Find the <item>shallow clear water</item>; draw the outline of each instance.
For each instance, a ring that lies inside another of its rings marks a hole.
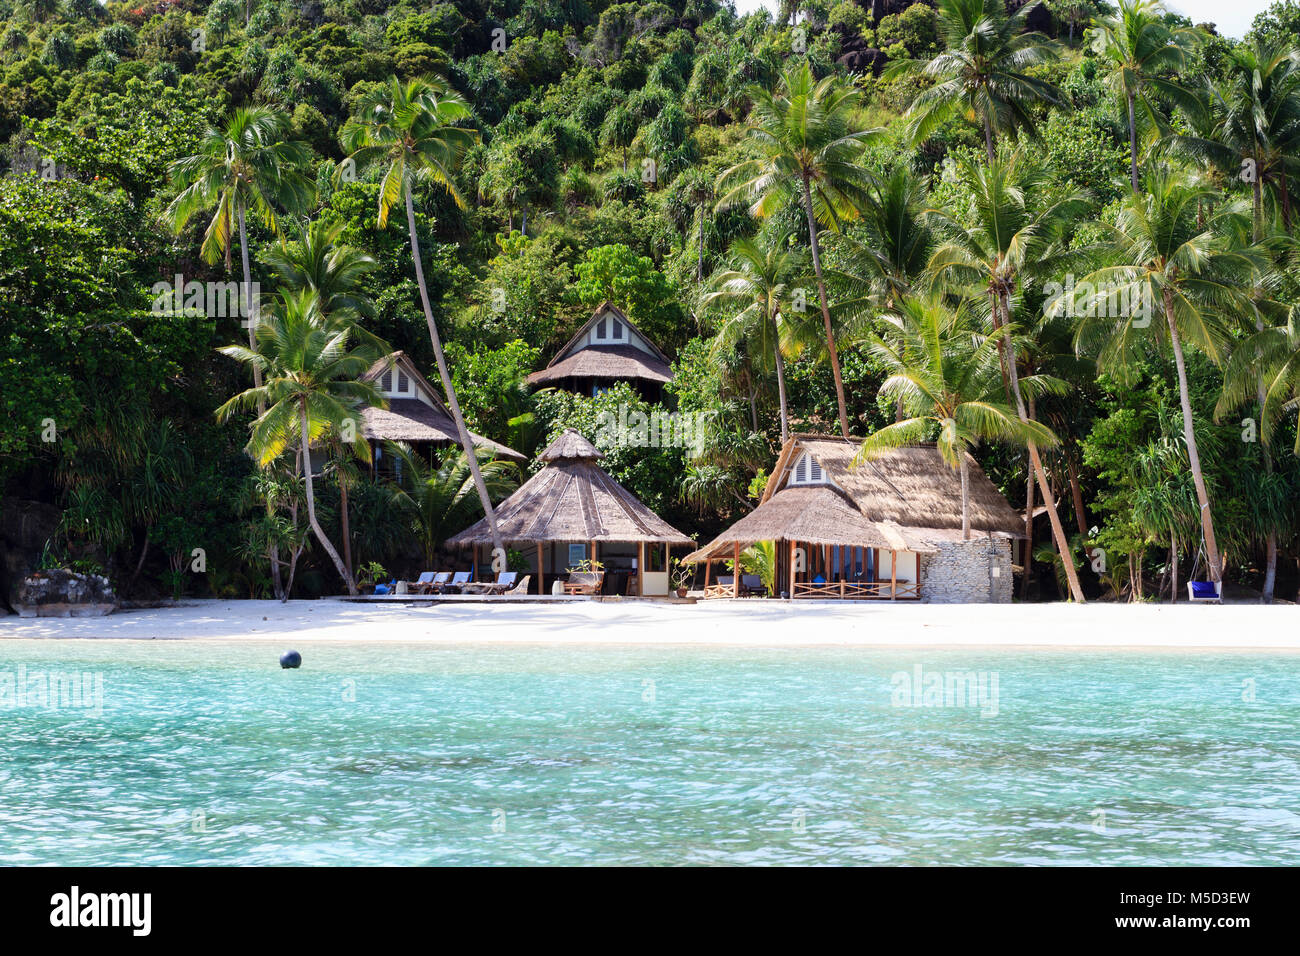
[[[1243,654],[940,651],[934,650],[304,645],[302,670],[281,671],[278,645],[6,640],[0,648],[0,864],[570,864],[587,863],[1300,864],[1300,656]],[[984,706],[901,706],[894,674],[913,675],[922,672],[986,671]],[[46,707],[35,692],[20,707],[2,680],[21,671],[30,691],[50,669],[102,673],[104,707]]]

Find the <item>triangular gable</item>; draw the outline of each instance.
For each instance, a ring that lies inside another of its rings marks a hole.
[[[563,348],[558,351],[547,367],[547,369],[584,348],[595,346],[641,346],[643,350],[658,358],[666,365],[671,364],[666,354],[633,323],[621,309],[606,300],[598,306],[591,317],[575,334]],[[616,338],[609,334],[603,340],[587,334],[599,330],[598,325],[603,320],[620,322],[626,331],[623,337]]]
[[[363,376],[362,380],[375,382],[384,396],[391,401],[395,399],[416,399],[446,415],[450,414],[439,392],[419,370],[409,356],[400,350],[376,362]]]

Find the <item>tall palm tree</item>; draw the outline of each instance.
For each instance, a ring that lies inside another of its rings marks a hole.
[[[1014,409],[993,397],[1000,391],[997,338],[978,331],[966,307],[952,309],[939,297],[903,299],[896,313],[885,320],[896,325],[897,335],[888,336],[902,345],[874,336],[868,351],[890,374],[879,390],[882,396],[902,396],[909,417],[881,428],[863,442],[854,463],[864,461],[898,447],[922,442],[937,428],[936,444],[944,461],[961,475],[963,539],[970,539],[968,452],[984,440],[1002,440],[1051,446],[1057,442],[1052,432],[1040,423],[1023,419]],[[1056,381],[1040,376],[1025,376],[1021,387],[1033,394],[1060,387]]]
[[[433,468],[406,445],[399,443],[392,446],[392,453],[402,461],[401,480],[397,489],[396,501],[410,517],[422,544],[426,568],[434,568],[435,554],[444,540],[474,523],[482,513],[474,480],[462,450],[448,450]],[[498,500],[511,494],[518,486],[518,468],[513,462],[494,458],[487,449],[476,449],[481,472],[492,495]]]
[[[163,221],[178,233],[197,214],[216,208],[205,232],[200,254],[211,264],[224,256],[227,271],[231,268],[232,235],[238,229],[242,270],[242,306],[247,309],[249,348],[254,346],[259,303],[252,293],[246,222],[248,212],[256,213],[274,234],[280,235],[279,209],[297,212],[304,210],[314,195],[314,186],[301,172],[312,156],[305,143],[285,138],[290,124],[285,115],[262,106],[235,109],[221,130],[210,126],[202,136],[197,153],[173,161],[168,172],[182,189],[163,212]],[[260,370],[254,365],[255,386],[261,386]]]
[[[370,344],[354,345],[355,328],[351,323],[332,321],[321,312],[319,295],[310,291],[282,293],[273,318],[258,324],[255,349],[233,344],[218,351],[260,370],[267,377],[265,383],[234,396],[217,410],[218,420],[226,420],[239,410],[260,407],[267,408],[253,423],[246,451],[264,468],[294,446],[302,461],[308,518],[313,533],[334,564],[351,595],[357,594],[355,581],[321,527],[316,512],[310,450],[313,442],[346,432],[345,422],[357,420],[362,407],[381,405],[385,402],[374,384],[360,379],[380,356]],[[353,429],[352,453],[369,461],[369,445],[358,429]]]
[[[946,122],[960,116],[982,127],[988,161],[994,161],[996,133],[1021,129],[1036,136],[1036,125],[1029,109],[1037,102],[1058,103],[1060,94],[1053,84],[1028,74],[1025,70],[1056,58],[1057,45],[1043,34],[1027,30],[1028,15],[1039,6],[1038,0],[1031,0],[1008,17],[1004,0],[938,0],[938,27],[946,49],[930,61],[899,61],[888,67],[887,76],[918,72],[933,79],[935,83],[916,97],[906,113],[906,133],[913,143],[924,140]]]
[[[1181,170],[1162,164],[1150,166],[1145,175],[1145,191],[1127,197],[1110,232],[1105,255],[1109,263],[1082,278],[1071,309],[1081,317],[1076,334],[1076,350],[1096,354],[1099,368],[1113,370],[1121,380],[1131,379],[1141,356],[1152,346],[1167,340],[1175,359],[1186,447],[1201,516],[1208,565],[1213,581],[1221,581],[1223,567],[1196,437],[1186,367],[1184,343],[1200,350],[1213,362],[1221,362],[1226,350],[1228,323],[1238,315],[1253,313],[1247,293],[1260,264],[1254,250],[1242,244],[1237,223],[1244,210],[1240,203],[1221,206],[1207,229],[1198,224],[1197,204],[1212,197],[1204,187],[1188,181]]]
[[[1071,191],[1054,196],[1041,172],[1025,168],[1023,155],[1018,151],[1003,162],[978,163],[962,159],[959,174],[972,199],[973,226],[967,227],[940,211],[934,216],[947,240],[935,250],[928,267],[939,286],[980,289],[987,298],[992,327],[999,343],[1000,360],[1008,391],[1022,420],[1030,418],[1020,386],[1017,352],[1010,333],[1015,303],[1025,282],[1035,277],[1062,275],[1080,255],[1067,248],[1068,229],[1089,207],[1083,194]],[[1047,510],[1055,543],[1062,556],[1071,548],[1057,512],[1055,500],[1034,440],[1027,441],[1028,456]],[[1062,562],[1074,601],[1084,600],[1073,561]]]
[[[1270,43],[1257,37],[1252,43],[1234,46],[1226,52],[1226,81],[1209,87],[1211,129],[1207,136],[1176,136],[1172,141],[1230,176],[1244,178],[1252,187],[1254,240],[1261,241],[1264,231],[1263,191],[1268,188],[1277,198],[1286,230],[1291,230],[1290,185],[1300,169],[1300,50],[1294,44]]]
[[[392,77],[386,86],[365,99],[340,133],[342,143],[359,169],[374,165],[384,167],[378,206],[379,227],[386,227],[390,210],[400,200],[404,200],[411,249],[421,301],[443,389],[483,507],[494,545],[494,559],[504,558],[505,552],[492,504],[456,394],[430,304],[420,253],[413,200],[414,184],[424,181],[445,190],[461,209],[467,206],[453,176],[467,149],[478,139],[476,131],[451,125],[471,116],[467,102],[439,78],[402,81]]]
[[[816,81],[808,64],[791,66],[782,74],[775,91],[751,86],[752,107],[746,131],[762,155],[727,168],[718,179],[719,209],[747,200],[753,214],[764,219],[792,202],[800,203],[805,214],[827,345],[836,391],[842,436],[849,438],[847,406],[821,261],[818,223],[838,231],[842,219],[856,216],[856,206],[863,204],[870,177],[857,161],[865,144],[881,131],[864,127],[860,119],[861,92],[832,76]]]
[[[1172,77],[1185,66],[1187,52],[1197,36],[1193,29],[1168,26],[1165,21],[1165,8],[1159,0],[1117,0],[1118,10],[1114,15],[1096,19],[1091,34],[1092,48],[1106,69],[1110,86],[1126,107],[1130,146],[1130,171],[1132,192],[1139,191],[1138,154],[1139,128],[1154,128],[1167,133],[1169,125],[1159,109],[1160,101],[1167,101],[1195,113],[1200,107],[1193,93]]]
[[[732,267],[715,273],[710,279],[708,292],[701,301],[704,306],[733,306],[740,309],[724,321],[714,342],[714,351],[733,348],[741,341],[753,345],[762,357],[764,366],[769,355],[773,358],[777,380],[782,444],[789,438],[788,411],[781,337],[782,310],[786,307],[791,290],[806,272],[804,256],[789,248],[788,236],[780,236],[764,245],[750,239],[737,240],[731,247]]]

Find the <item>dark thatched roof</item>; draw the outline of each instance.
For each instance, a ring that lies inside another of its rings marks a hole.
[[[434,387],[403,352],[398,351],[376,362],[361,378],[367,381],[377,381],[388,369],[399,368],[416,383],[416,387],[426,395],[433,404],[429,404],[417,398],[390,398],[387,408],[367,407],[362,410],[362,434],[366,439],[445,444],[459,444],[455,423]],[[499,457],[522,462],[527,460],[526,456],[510,448],[471,431],[470,436],[476,447],[490,449]]]
[[[615,379],[638,379],[661,383],[671,382],[672,374],[668,364],[633,346],[592,345],[582,349],[528,376],[528,384],[539,386],[570,378]]]
[[[570,429],[542,454],[552,456],[546,465],[495,509],[498,526],[504,541],[516,543],[604,541],[609,542],[638,542],[692,545],[691,539],[662,520],[598,466],[588,451],[600,454],[582,435]],[[446,542],[451,547],[492,543],[485,518]]]
[[[813,545],[842,545],[881,548],[887,550],[927,552],[936,550],[910,530],[889,522],[869,521],[842,492],[830,486],[808,486],[788,489],[768,499],[704,547],[685,558],[685,562],[696,563],[710,558],[729,557],[737,544],[742,550],[759,541],[798,541]]]
[[[530,385],[544,385],[565,379],[578,378],[640,380],[662,383],[671,382],[672,374],[668,357],[615,306],[604,301],[594,312],[592,316],[558,352],[546,368],[530,375],[527,380]],[[582,347],[583,336],[604,316],[612,316],[627,327],[629,334],[643,341],[651,351],[646,351],[633,345],[591,344]]]
[[[853,468],[851,464],[861,443],[823,435],[795,435],[784,446],[757,508],[685,560],[695,562],[731,555],[737,543],[743,548],[759,541],[799,541],[817,545],[859,546],[932,553],[937,543],[961,538],[961,490],[959,473],[948,467],[932,444],[898,449]],[[969,507],[972,533],[1023,537],[1023,522],[969,455]],[[820,463],[833,484],[786,487],[789,472],[805,450]]]

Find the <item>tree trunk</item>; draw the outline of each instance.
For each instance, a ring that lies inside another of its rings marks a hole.
[[[326,551],[346,585],[349,595],[354,597],[357,593],[356,586],[350,574],[344,565],[336,550],[319,525],[315,511],[313,478],[311,473],[308,420],[305,403],[300,408],[299,414],[302,444],[302,459],[305,478],[306,499],[309,523],[318,540]]]
[[[1171,604],[1177,604],[1178,584],[1178,559],[1177,540],[1176,535],[1171,532]]]
[[[475,449],[465,424],[450,375],[429,301],[420,255],[411,191],[408,185],[404,191],[411,245],[417,281],[424,313],[440,377],[457,430],[487,521],[494,548],[494,557],[498,555],[504,558],[505,552],[492,503],[481,473]]]
[[[1291,231],[1291,210],[1289,192],[1289,187],[1286,174],[1285,163],[1282,163],[1279,175],[1279,188],[1281,204],[1281,211],[1284,228],[1289,235]]]
[[[1051,489],[1035,443],[1031,440],[1027,442],[1030,459],[1039,484],[1040,492],[1047,510],[1055,545],[1061,557],[1072,600],[1081,603],[1085,603],[1068,540],[1064,534]],[[1011,380],[1011,388],[1020,419],[1025,423],[1029,420],[1019,384],[1017,362],[1005,315],[1001,331],[1007,355],[1007,366]],[[1005,313],[1009,307],[1004,295],[998,298],[1002,309]]]
[[[340,514],[343,543],[343,555],[344,563],[350,577],[353,575],[353,568],[350,539],[349,507],[347,483],[340,472],[339,480],[341,515]]]
[[[970,540],[969,495],[969,483],[968,464],[965,449],[960,449],[959,467],[961,486],[962,516],[962,532],[963,540]]]
[[[989,116],[986,114],[984,117],[983,127],[986,149],[986,154],[989,165],[992,166],[996,161],[995,141]]]
[[[1139,192],[1138,168],[1137,163],[1137,134],[1136,127],[1134,95],[1133,91],[1128,91],[1127,96],[1127,105],[1130,141],[1130,160],[1131,186],[1135,195]]]
[[[1089,531],[1077,468],[1071,455],[1066,454],[1065,459],[1067,468],[1068,480],[1070,484],[1073,504],[1076,516],[1076,521],[1079,532],[1086,540]]]
[[[775,362],[778,390],[782,446],[786,443],[789,437],[787,400],[784,371],[784,362],[779,340],[780,334],[779,325],[774,319],[774,344]]]
[[[705,210],[703,205],[700,210],[700,222],[698,234],[698,250],[697,273],[697,281],[702,281],[703,277],[704,261],[705,227]]]
[[[1217,583],[1222,581],[1222,567],[1215,534],[1210,502],[1203,475],[1194,429],[1185,362],[1181,342],[1173,316],[1173,308],[1170,291],[1164,290],[1164,307],[1177,369],[1181,405],[1184,423],[1184,435],[1200,510],[1202,528],[1205,537],[1207,561],[1210,570],[1211,580]]]
[[[814,215],[810,187],[807,173],[803,179],[803,194],[805,211],[808,224],[812,258],[818,286],[819,298],[837,398],[838,412],[842,435],[847,441],[850,437],[845,394],[838,355],[829,310],[826,291],[821,264],[817,225]]]
[[[238,207],[238,224],[240,236],[241,256],[243,275],[242,290],[243,300],[241,304],[246,313],[245,318],[248,324],[249,350],[256,350],[256,331],[259,309],[259,304],[253,300],[248,248],[246,232],[246,222],[245,211],[241,203]],[[253,369],[255,387],[260,388],[262,384],[261,370],[254,364]],[[259,417],[264,414],[266,409],[265,402],[259,398],[258,407]]]
[[[1027,469],[1024,554],[1021,590],[1021,601],[1027,600],[1030,586],[1033,558],[1033,523],[1035,474],[1027,455]]]

